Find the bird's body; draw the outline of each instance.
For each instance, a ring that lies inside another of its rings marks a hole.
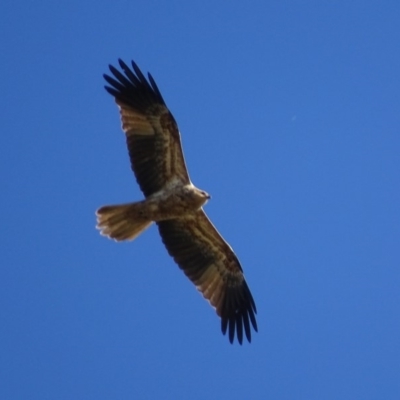
[[[198,189],[191,184],[186,184],[176,181],[159,191],[149,196],[142,201],[116,206],[103,206],[97,211],[98,219],[98,226],[103,234],[117,240],[132,240],[153,222],[157,222],[179,218],[189,218],[197,212],[207,201],[211,197],[205,192]],[[139,226],[143,228],[138,230]]]
[[[98,226],[102,234],[119,241],[134,239],[154,222],[157,223],[161,237],[169,253],[183,271],[215,309],[221,320],[223,334],[228,330],[231,343],[236,333],[239,342],[242,343],[243,329],[247,339],[251,340],[250,323],[257,332],[255,316],[256,309],[254,301],[243,275],[242,269],[236,255],[208,219],[202,208],[210,197],[206,192],[195,187],[190,180],[184,160],[178,127],[172,115],[168,109],[151,75],[148,82],[135,63],[132,63],[133,72],[121,59],[119,63],[125,75],[110,65],[111,71],[116,79],[104,75],[111,87],[106,86],[106,90],[115,97],[121,113],[122,127],[125,132],[132,169],[145,196],[143,201],[119,205],[104,206],[97,210]]]

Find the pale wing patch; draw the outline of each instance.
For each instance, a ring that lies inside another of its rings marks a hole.
[[[215,267],[215,265],[211,265],[208,270],[213,270],[213,275],[208,277],[207,281],[196,287],[202,292],[205,299],[207,299],[210,303],[216,310],[220,316],[220,305],[221,295],[223,294],[224,284],[224,280],[222,276],[218,272],[218,268]]]
[[[119,105],[123,131],[125,132],[127,136],[139,134],[142,135],[154,135],[155,133],[154,129],[152,125],[146,116],[139,112],[137,112],[131,108],[126,107],[122,105]]]

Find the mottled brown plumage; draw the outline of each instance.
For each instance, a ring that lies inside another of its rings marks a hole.
[[[256,307],[239,262],[232,249],[222,237],[207,217],[202,207],[210,197],[207,193],[197,188],[191,183],[184,160],[179,131],[173,116],[168,109],[154,80],[148,73],[148,81],[133,61],[132,70],[120,59],[119,64],[124,74],[110,65],[110,70],[114,77],[103,75],[109,85],[104,88],[113,96],[120,109],[122,128],[125,132],[132,170],[141,189],[145,196],[145,200],[128,204],[101,207],[97,212],[98,224],[101,233],[116,240],[132,240],[153,223],[157,223],[162,240],[171,256],[191,281],[216,310],[221,319],[221,327],[224,334],[228,331],[230,343],[234,341],[235,333],[241,345],[244,333],[249,343],[251,339],[251,325],[256,332],[257,326],[255,317]]]

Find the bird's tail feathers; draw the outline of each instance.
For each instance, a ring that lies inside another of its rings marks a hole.
[[[96,211],[97,219],[97,227],[102,235],[107,236],[117,241],[130,240],[134,239],[147,228],[151,225],[152,221],[148,219],[145,214],[145,205],[141,202],[132,203],[119,205],[109,205],[101,207]]]

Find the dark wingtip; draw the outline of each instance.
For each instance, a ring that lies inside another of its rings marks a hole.
[[[153,78],[146,79],[137,64],[133,61],[131,61],[132,69],[119,57],[118,63],[122,71],[119,70],[112,65],[108,65],[111,75],[103,74],[104,78],[110,86],[105,87],[108,92],[116,98],[140,110],[143,110],[155,104],[166,105],[157,86]]]
[[[221,330],[224,335],[228,334],[229,343],[233,344],[236,335],[238,343],[242,346],[244,335],[250,344],[251,342],[251,327],[253,327],[254,331],[258,333],[258,329],[255,316],[256,311],[254,301],[250,291],[245,281],[243,281],[241,285],[236,287],[232,287],[226,292],[221,314]]]

